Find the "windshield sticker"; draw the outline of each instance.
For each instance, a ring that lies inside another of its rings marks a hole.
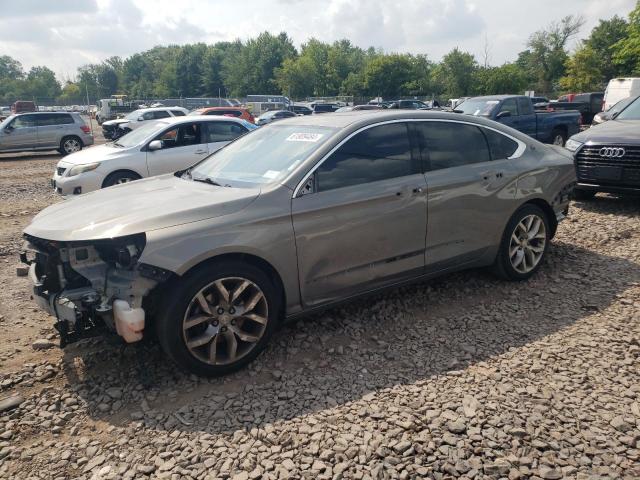
[[[279,171],[269,170],[263,174],[263,176],[264,178],[273,179],[277,178],[280,172]]]
[[[285,140],[287,141],[308,142],[312,142],[314,143],[324,136],[323,134],[315,133],[293,133]]]
[[[495,105],[499,103],[499,100],[490,100],[486,102],[488,106],[489,105]]]

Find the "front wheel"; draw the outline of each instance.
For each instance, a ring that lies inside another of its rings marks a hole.
[[[278,290],[263,271],[251,265],[234,261],[226,261],[202,266],[178,281],[157,319],[157,333],[160,344],[169,357],[180,366],[196,374],[206,376],[218,376],[236,371],[254,360],[265,347],[278,322],[280,306]]]
[[[507,224],[493,268],[494,272],[503,279],[512,280],[525,280],[529,278],[540,268],[550,240],[550,230],[547,216],[539,207],[530,204],[522,207],[515,213]]]
[[[559,129],[554,129],[552,133],[552,143],[553,145],[564,146],[566,142],[567,138],[567,135],[563,130]]]
[[[120,184],[129,183],[133,181],[138,180],[141,178],[139,175],[134,172],[130,171],[118,171],[112,173],[107,176],[103,183],[102,188],[105,188]]]

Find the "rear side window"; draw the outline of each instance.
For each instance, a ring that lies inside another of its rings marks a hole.
[[[171,110],[171,113],[175,116],[185,116],[185,113],[183,111],[179,110]]]
[[[478,127],[472,125],[450,122],[415,122],[416,130],[423,159],[428,159],[428,170],[432,171],[489,161],[490,155],[488,145],[484,135]]]
[[[247,132],[246,128],[238,123],[232,122],[215,121],[215,122],[206,122],[207,136],[207,143],[230,141]]]
[[[406,123],[393,123],[370,128],[356,135],[345,143],[320,165],[317,172],[318,191],[324,191],[410,175],[420,171],[412,160],[411,150]]]
[[[484,128],[482,130],[486,136],[490,151],[492,160],[506,159],[512,156],[518,148],[518,143],[510,138],[495,131]]]
[[[519,113],[521,115],[528,115],[534,113],[531,102],[531,100],[527,98],[518,98],[517,101]]]
[[[154,111],[153,113],[152,111],[153,117],[154,119],[158,119],[170,117],[170,114],[166,111]]]

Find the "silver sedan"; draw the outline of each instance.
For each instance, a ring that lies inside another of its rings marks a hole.
[[[576,180],[572,157],[559,147],[547,146],[508,127],[480,118],[442,113],[398,110],[386,112],[363,112],[297,117],[265,126],[238,139],[188,170],[114,187],[51,206],[41,212],[25,230],[28,247],[22,259],[29,264],[35,301],[57,318],[57,327],[65,344],[92,333],[95,328],[111,329],[130,342],[155,334],[168,356],[185,368],[202,375],[220,375],[236,370],[257,357],[278,325],[284,321],[363,294],[464,269],[488,267],[507,280],[526,280],[539,269],[559,222],[567,215],[570,195]]]

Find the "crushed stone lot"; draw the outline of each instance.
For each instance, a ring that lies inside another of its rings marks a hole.
[[[155,344],[123,347],[108,339],[91,339],[58,350],[52,319],[38,310],[29,298],[27,278],[15,276],[23,226],[43,207],[59,201],[47,185],[58,155],[38,154],[0,158],[0,411],[0,478],[95,479],[166,478],[170,479],[263,478],[353,479],[420,478],[640,479],[640,199],[600,195],[590,202],[572,204],[569,219],[561,224],[542,270],[528,283],[505,283],[482,271],[465,272],[366,298],[283,327],[263,354],[246,369],[224,378],[206,380],[182,372],[166,361]],[[19,405],[10,409],[4,397]]]

